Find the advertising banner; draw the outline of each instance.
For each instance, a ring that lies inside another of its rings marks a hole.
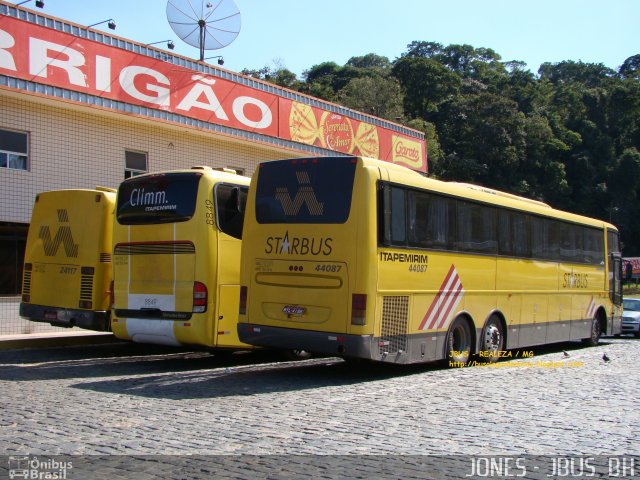
[[[632,278],[640,278],[640,257],[627,257],[623,259],[623,278],[627,279]],[[631,277],[628,276],[631,275]]]
[[[212,123],[345,153],[372,157],[400,164],[422,172],[427,170],[426,148],[424,140],[399,133],[393,130],[284,98],[277,94],[250,87],[237,82],[205,74],[167,62],[160,58],[154,58],[7,16],[0,18],[0,74],[108,99],[165,111]]]

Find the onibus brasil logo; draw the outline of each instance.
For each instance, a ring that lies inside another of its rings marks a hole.
[[[71,461],[63,461],[50,458],[40,458],[36,456],[9,456],[8,463],[10,479],[22,478],[24,479],[59,480],[68,478],[68,471],[74,467]]]

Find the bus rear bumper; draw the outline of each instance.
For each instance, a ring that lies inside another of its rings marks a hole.
[[[109,313],[105,311],[93,311],[46,306],[24,303],[20,303],[19,314],[22,317],[31,321],[48,323],[54,326],[64,327],[68,328],[75,327],[96,331],[110,331]]]
[[[351,335],[268,326],[246,323],[240,323],[238,327],[239,340],[250,345],[291,350],[304,350],[319,354],[373,359],[373,336],[367,335]]]

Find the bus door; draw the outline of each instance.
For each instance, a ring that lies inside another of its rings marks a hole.
[[[610,335],[615,334],[620,334],[622,330],[622,301],[623,297],[622,286],[622,260],[619,236],[618,232],[608,229],[607,232],[607,248],[609,260],[609,295],[613,305],[613,311],[608,313],[607,329],[606,333]]]
[[[237,328],[240,293],[239,279],[240,268],[241,243],[244,215],[248,192],[248,186],[231,183],[224,183],[220,182],[215,185],[213,193],[213,204],[215,208],[215,224],[217,231],[216,265],[217,279],[216,309],[211,327],[216,346],[222,348],[227,347],[250,346],[239,342]]]
[[[612,273],[612,280],[610,286],[610,293],[611,299],[615,305],[620,305],[622,301],[622,259],[620,253],[611,253]]]

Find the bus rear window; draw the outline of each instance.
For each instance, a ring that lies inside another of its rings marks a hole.
[[[119,189],[116,215],[119,223],[125,225],[135,225],[179,222],[190,220],[195,213],[198,185],[201,175],[200,173],[171,173],[132,178],[123,182]]]
[[[305,224],[344,223],[349,218],[356,164],[356,157],[328,157],[326,158],[312,158],[266,162],[260,165],[256,194],[256,219],[260,224],[283,223]]]

